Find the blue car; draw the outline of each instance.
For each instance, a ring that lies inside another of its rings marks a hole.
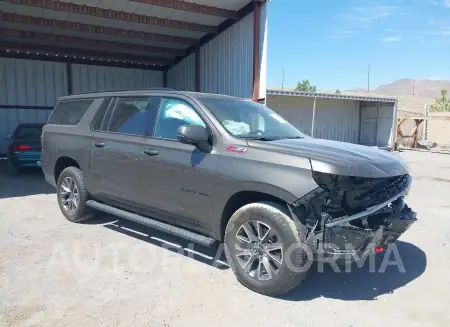
[[[13,173],[20,171],[25,168],[40,168],[41,142],[41,136],[43,123],[23,123],[18,125],[16,129],[12,135],[7,135],[6,137],[12,139],[8,151],[8,170]]]

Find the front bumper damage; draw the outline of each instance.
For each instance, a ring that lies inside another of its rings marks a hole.
[[[409,208],[404,201],[405,197],[409,192],[412,178],[408,175],[397,176],[388,178],[360,178],[314,173],[314,178],[320,187],[295,202],[291,210],[296,217],[306,229],[304,242],[309,246],[317,260],[325,261],[331,259],[357,261],[364,258],[376,249],[381,251],[397,240],[417,219],[416,213]]]

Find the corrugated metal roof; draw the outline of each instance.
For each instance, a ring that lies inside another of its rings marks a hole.
[[[223,22],[226,18],[207,15],[199,13],[190,12],[158,6],[146,4],[138,2],[126,0],[112,0],[108,1],[90,0],[58,0],[60,1],[92,6],[108,9],[159,17],[203,24],[216,26]],[[237,11],[246,5],[250,1],[246,0],[229,0],[225,1],[221,0],[206,0],[200,1],[188,0],[183,0],[184,2],[188,2],[205,5],[218,8]]]
[[[184,50],[199,44],[203,36],[216,33],[220,24],[228,19],[238,18],[238,11],[250,4],[252,0],[172,0],[164,1],[142,0],[59,0],[55,1],[35,0],[6,0],[2,2],[1,13],[8,17],[0,22],[0,30],[5,28],[10,30],[23,31],[44,32],[49,34],[41,39],[23,34],[13,36],[7,41],[26,44],[40,44],[44,52],[47,45],[54,45],[53,39],[49,40],[48,35],[72,37],[70,41],[79,51],[81,56],[93,46],[100,52],[107,54],[117,53],[118,48],[123,48],[125,53],[135,54],[137,50],[140,55],[148,55],[148,61],[152,64],[152,57],[158,57],[173,58],[186,55],[186,51],[152,51],[158,47],[167,50],[177,49]],[[93,42],[89,44],[89,40],[111,42],[117,42],[116,47],[112,44]],[[143,49],[143,45],[154,48]],[[130,47],[135,44],[141,47]],[[81,37],[86,40],[72,38]],[[161,57],[160,53],[166,54]]]
[[[394,103],[398,100],[394,98],[376,97],[355,95],[336,94],[318,93],[313,92],[293,91],[287,91],[267,89],[267,95],[293,96],[304,97],[316,98],[337,99],[345,100],[366,101]]]
[[[125,29],[139,31],[185,37],[198,38],[198,39],[205,35],[205,33],[200,31],[192,31],[172,28],[168,28],[136,22],[117,20],[87,15],[45,9],[41,9],[29,6],[14,4],[4,2],[2,5],[1,11],[8,13],[13,13],[40,18],[54,19],[73,22]],[[133,14],[145,15],[141,12],[137,11],[138,12],[128,11]],[[156,17],[157,11],[151,13],[146,15]],[[94,3],[89,3],[90,6],[94,6]],[[1,24],[7,25],[6,23],[2,22]],[[32,26],[33,29],[36,26]]]

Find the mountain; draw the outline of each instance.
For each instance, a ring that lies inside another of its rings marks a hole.
[[[403,96],[412,96],[421,98],[426,99],[434,100],[440,93],[442,89],[446,89],[450,91],[450,80],[432,80],[426,79],[422,80],[404,79],[400,79],[391,83],[384,85],[378,87],[370,91],[371,94],[375,94],[398,97]],[[360,88],[359,90],[348,90],[349,92],[353,92],[362,93]]]
[[[405,79],[401,79],[389,84],[381,86],[375,89],[373,93],[378,93],[382,94],[402,96],[415,96],[423,98],[434,99],[439,95],[442,89],[450,90],[450,80],[419,80]]]

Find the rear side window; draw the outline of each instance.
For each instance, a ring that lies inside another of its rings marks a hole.
[[[96,114],[91,125],[91,130],[96,131],[100,131],[102,127],[102,123],[106,118],[109,119],[108,117],[105,117],[106,112],[112,100],[111,98],[108,98],[103,101]]]
[[[107,131],[117,133],[144,136],[150,136],[152,131],[157,110],[161,99],[158,97],[152,97],[148,98],[119,98],[112,113],[108,126]]]
[[[52,113],[50,117],[48,122],[49,124],[66,125],[77,125],[80,121],[85,113],[92,103],[93,103],[94,99],[83,99],[85,100],[62,101],[57,104]]]

